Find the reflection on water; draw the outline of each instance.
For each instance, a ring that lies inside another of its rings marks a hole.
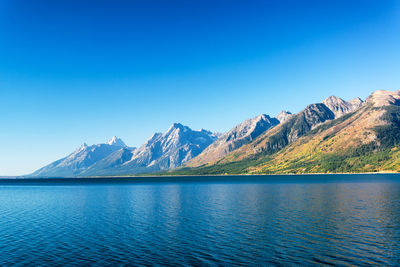
[[[146,184],[142,183],[108,183],[40,185],[0,185],[0,264],[69,265],[97,264],[102,265],[129,264],[213,265],[234,263],[248,265],[262,264],[305,265],[331,264],[340,265],[400,265],[400,180],[393,178],[373,181],[360,179],[341,181],[330,181],[324,176],[319,180],[303,180],[300,176],[296,182],[269,180],[222,182],[175,182]]]

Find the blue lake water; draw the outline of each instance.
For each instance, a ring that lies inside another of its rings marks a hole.
[[[0,181],[0,265],[20,264],[27,265],[155,265],[326,265],[358,266],[379,265],[400,265],[400,175],[311,175],[305,176],[212,177],[119,179],[93,180],[58,180]]]

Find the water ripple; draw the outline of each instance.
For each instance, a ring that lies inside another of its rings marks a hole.
[[[400,182],[316,183],[302,182],[294,183],[164,183],[147,185],[143,184],[103,184],[52,186],[0,186],[0,264],[21,266],[32,265],[55,266],[99,265],[104,266],[145,265],[195,266],[258,265],[292,266],[296,265],[355,266],[395,266],[400,264]]]

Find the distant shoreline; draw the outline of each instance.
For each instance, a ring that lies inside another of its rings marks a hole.
[[[326,181],[340,181],[344,182],[349,181],[358,181],[358,179],[363,180],[362,175],[372,177],[380,175],[396,176],[400,174],[395,172],[374,172],[372,173],[345,173],[323,174],[312,173],[308,174],[247,174],[225,175],[163,175],[159,176],[155,175],[127,176],[118,176],[80,177],[45,177],[41,178],[35,177],[17,177],[13,176],[12,178],[0,177],[0,185],[16,185],[21,184],[25,185],[62,184],[96,184],[119,183],[123,184],[134,183],[156,183],[169,182],[173,183],[198,182],[250,182],[285,182],[308,181],[324,181],[322,180],[313,180],[317,176],[322,176],[331,177]],[[339,176],[353,176],[353,179],[346,180],[348,179]],[[369,179],[364,180],[369,182]]]
[[[128,175],[124,175],[94,176],[56,177],[42,177],[22,176],[24,175],[18,176],[0,176],[0,180],[5,179],[93,179],[116,178],[135,178],[158,177],[210,177],[241,176],[286,176],[288,175],[293,176],[316,175],[353,175],[386,174],[400,174],[400,172],[392,171],[383,171],[379,172],[358,172],[350,173],[352,172],[336,173],[284,173],[262,174],[207,174],[197,175],[193,174],[175,175],[161,174],[163,175],[151,174]]]
[[[169,174],[161,175],[152,174],[146,175],[147,174],[139,175],[135,175],[129,176],[131,175],[113,176],[99,176],[77,177],[74,178],[119,178],[150,177],[211,177],[239,176],[241,177],[250,176],[289,176],[287,175],[293,176],[316,175],[357,175],[355,174],[363,175],[368,174],[366,175],[373,174],[400,174],[400,172],[381,171],[383,172],[362,172],[352,173],[348,172],[344,173],[301,173],[297,174],[293,173],[285,173],[263,174],[209,174],[197,175],[193,174],[179,175],[167,175]]]

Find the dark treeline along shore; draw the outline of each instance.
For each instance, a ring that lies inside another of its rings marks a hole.
[[[221,134],[203,130],[193,130],[179,123],[175,123],[164,133],[155,133],[148,141],[138,148],[127,146],[121,139],[114,137],[106,143],[89,146],[85,144],[69,155],[46,166],[25,177],[87,177],[149,175],[213,175],[236,174],[279,174],[396,172],[400,171],[400,91],[393,92],[380,90],[373,93],[364,101],[359,98],[347,101],[332,95],[320,103],[311,104],[295,115],[285,110],[275,117],[263,114],[240,123],[226,133]]]
[[[142,184],[175,183],[179,184],[186,183],[275,183],[296,183],[300,181],[312,183],[341,182],[372,182],[399,181],[400,174],[396,173],[380,173],[358,174],[308,174],[294,175],[288,174],[266,175],[167,175],[162,173],[155,175],[148,174],[141,176],[137,175],[133,176],[87,177],[79,177],[71,178],[63,177],[45,178],[41,177],[25,179],[11,178],[0,178],[0,185],[47,185],[51,186],[64,185],[70,185],[123,184]]]

